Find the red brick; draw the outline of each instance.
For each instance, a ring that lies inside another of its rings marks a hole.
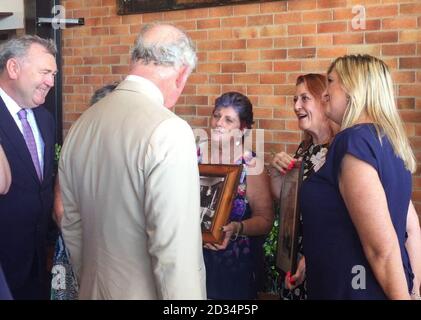
[[[259,58],[259,51],[257,50],[240,50],[242,51],[237,51],[233,53],[233,61],[257,61]]]
[[[305,47],[310,47],[321,46],[332,45],[333,43],[333,35],[331,34],[318,34],[320,35],[304,36],[303,35],[302,42],[302,46]]]
[[[269,129],[278,130],[283,130],[285,127],[285,121],[283,120],[274,120],[260,119],[259,122],[259,128],[264,129],[266,129],[271,130]]]
[[[244,39],[238,39],[236,40],[222,40],[222,49],[245,49],[247,46],[247,41]]]
[[[225,74],[221,75],[209,75],[209,83],[212,84],[232,84],[233,82],[233,75],[228,74]]]
[[[257,85],[247,85],[247,94],[252,95],[273,95],[273,86],[271,85],[264,85],[261,84]]]
[[[210,73],[221,72],[221,64],[219,63],[199,63],[199,65],[197,67],[197,72],[203,72]]]
[[[411,83],[415,82],[415,72],[411,71],[401,71],[399,72],[395,71],[393,72],[392,73],[392,78],[395,84],[396,83]]]
[[[260,31],[260,37],[277,37],[286,36],[287,34],[287,30],[286,26],[274,25],[270,25],[272,26],[264,26]]]
[[[248,62],[246,66],[247,72],[265,72],[272,71],[273,69],[273,63],[269,61],[265,62]]]
[[[301,47],[302,44],[301,37],[287,37],[285,38],[276,38],[274,43],[274,47],[277,48],[292,48]]]
[[[317,8],[317,1],[315,0],[291,0],[289,1],[288,2],[288,11],[295,11],[308,10],[312,10]]]
[[[289,35],[306,34],[314,34],[317,32],[317,28],[316,24],[301,24],[299,25],[288,25],[288,33]]]
[[[283,25],[283,24],[300,23],[303,21],[302,18],[302,13],[300,12],[294,12],[294,14],[292,14],[289,12],[287,13],[275,14],[274,19],[274,24],[278,24]]]
[[[208,105],[208,97],[206,96],[201,96],[196,95],[192,96],[187,96],[186,98],[186,102],[187,104],[198,105]]]
[[[266,13],[283,12],[287,10],[287,2],[279,1],[274,1],[276,2],[272,2],[262,3],[260,5],[260,12],[262,13]]]
[[[421,3],[414,3],[410,4],[400,4],[400,14],[407,14],[411,15],[416,14],[421,14]]]
[[[253,108],[253,114],[254,118],[256,118],[263,119],[261,118],[272,119],[273,117],[273,109],[271,108],[265,108],[255,107],[257,108]]]
[[[210,51],[208,54],[208,60],[209,62],[216,61],[231,61],[232,59],[232,52],[220,51],[214,51],[216,52]]]
[[[223,63],[222,66],[222,73],[232,73],[245,72],[246,70],[246,64],[244,63]]]
[[[303,48],[301,49],[289,49],[288,52],[288,57],[289,59],[306,58],[314,58],[316,53],[316,48]]]
[[[362,33],[351,33],[347,34],[343,34],[333,35],[333,43],[334,45],[341,44],[362,44],[364,41],[364,37]]]
[[[234,17],[230,18],[227,18],[221,19],[221,27],[225,28],[232,27],[243,27],[247,26],[247,18],[245,17]]]
[[[263,60],[278,60],[285,59],[286,57],[287,50],[285,49],[278,49],[274,50],[264,50],[260,51],[260,59]]]
[[[269,14],[271,15],[264,15],[250,16],[247,18],[247,22],[248,26],[264,26],[272,24],[274,20],[273,15]]]
[[[366,33],[365,36],[365,42],[368,43],[380,43],[397,42],[398,40],[398,33],[396,32],[392,32],[388,31],[390,32],[376,32]]]
[[[277,95],[294,95],[295,93],[295,85],[276,85],[274,89],[275,89],[274,93]]]
[[[274,62],[274,71],[279,72],[301,71],[301,62],[299,61],[283,61],[281,62]]]
[[[400,85],[399,88],[399,96],[416,97],[421,97],[421,85],[416,85],[413,84],[409,85]],[[410,120],[409,118],[408,120]]]
[[[273,46],[273,39],[269,38],[264,38],[266,39],[257,39],[241,40],[238,41],[246,41],[246,47],[249,48],[272,48]],[[232,40],[230,40],[230,42],[235,42]]]
[[[397,107],[400,109],[414,109],[415,107],[415,99],[413,98],[398,98],[397,101]],[[420,134],[418,135],[421,135],[421,131]]]
[[[319,23],[317,26],[317,32],[320,33],[333,33],[344,32],[347,30],[347,26],[346,22],[330,22],[326,23]]]
[[[395,45],[383,45],[382,48],[382,54],[388,56],[400,56],[415,55],[416,51],[416,45],[414,44],[399,44]]]
[[[286,77],[284,73],[277,73],[273,74],[262,74],[260,77],[260,83],[263,84],[280,84],[285,83],[285,81]]]
[[[175,113],[178,115],[189,115],[196,116],[196,107],[192,106],[177,106],[175,109]]]
[[[332,20],[332,11],[330,10],[326,10],[322,11],[315,11],[303,12],[302,14],[302,18],[304,23],[309,22],[323,22],[327,21]]]
[[[399,68],[402,69],[406,69],[421,68],[421,58],[417,57],[413,57],[409,58],[399,58]]]
[[[219,28],[220,26],[220,19],[208,19],[204,20],[198,20],[197,23],[197,29],[202,29]]]
[[[317,51],[317,57],[322,58],[334,58],[345,55],[347,52],[347,48],[343,47],[332,47],[328,48],[318,48]]]
[[[257,74],[249,74],[245,73],[247,74],[234,74],[234,83],[237,84],[255,84],[259,83],[259,75]]]
[[[373,6],[367,7],[366,12],[367,17],[373,17],[371,16],[380,17],[397,16],[398,14],[398,7],[397,3],[392,5],[387,5]],[[401,13],[402,11],[402,4],[401,6]]]
[[[406,17],[396,18],[391,18],[383,19],[382,22],[382,28],[383,30],[392,29],[399,29],[397,30],[406,29],[415,29],[417,26],[417,21],[416,17],[412,17],[404,16]]]

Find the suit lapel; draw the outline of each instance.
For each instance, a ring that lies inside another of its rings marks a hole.
[[[31,174],[38,183],[40,183],[29,151],[23,136],[16,124],[13,118],[10,114],[3,101],[0,96],[0,130],[2,130],[4,135],[11,143],[20,159],[24,162],[29,174]]]
[[[53,142],[54,144],[53,138],[50,132],[48,132],[49,128],[48,119],[42,109],[38,107],[38,108],[33,109],[38,128],[40,132],[42,138],[44,142],[44,151],[43,158],[44,162],[43,175],[44,178],[49,176],[53,167],[51,162],[52,162],[54,157],[53,154]]]

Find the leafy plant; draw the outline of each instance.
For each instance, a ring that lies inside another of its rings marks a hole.
[[[55,152],[54,161],[58,163],[60,156],[62,146],[60,144],[56,143],[55,146]]]
[[[277,203],[274,207],[275,211],[275,220],[273,226],[266,239],[263,245],[265,261],[264,260],[265,273],[266,277],[264,291],[275,294],[279,294],[279,273],[276,268],[276,255],[279,225],[278,207]]]

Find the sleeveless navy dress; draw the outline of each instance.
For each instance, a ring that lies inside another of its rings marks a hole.
[[[385,192],[391,217],[399,242],[404,269],[409,290],[412,290],[412,283],[413,275],[405,245],[407,235],[406,230],[407,213],[411,194],[411,173],[406,169],[402,160],[396,156],[388,138],[383,135],[381,144],[373,124],[359,124],[338,133],[330,147],[325,164],[319,171],[311,176],[302,184],[300,196],[300,203],[303,220],[303,247],[306,259],[308,299],[386,299],[385,294],[376,279],[366,258],[359,238],[339,190],[338,179],[342,160],[346,154],[350,154],[359,159],[366,162],[376,169]],[[355,277],[361,274],[361,270],[365,270],[365,288],[360,285],[355,286]],[[371,186],[361,186],[361,188],[368,188]]]

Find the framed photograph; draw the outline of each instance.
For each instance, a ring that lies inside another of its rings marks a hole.
[[[214,243],[222,243],[223,237],[222,227],[227,223],[231,210],[233,200],[235,197],[242,169],[242,165],[229,165],[199,164],[200,182],[201,227],[202,230],[203,242]]]
[[[275,1],[277,0],[116,0],[118,9],[117,13],[120,15],[143,13],[166,11],[179,10],[197,8],[220,6],[239,4],[252,3],[259,3]]]
[[[276,267],[284,274],[290,270],[293,275],[296,271],[297,264],[298,242],[299,214],[298,192],[302,179],[302,173],[303,169],[300,161],[295,163],[297,164],[289,171],[285,174],[281,191],[279,211],[279,228],[276,259]]]

